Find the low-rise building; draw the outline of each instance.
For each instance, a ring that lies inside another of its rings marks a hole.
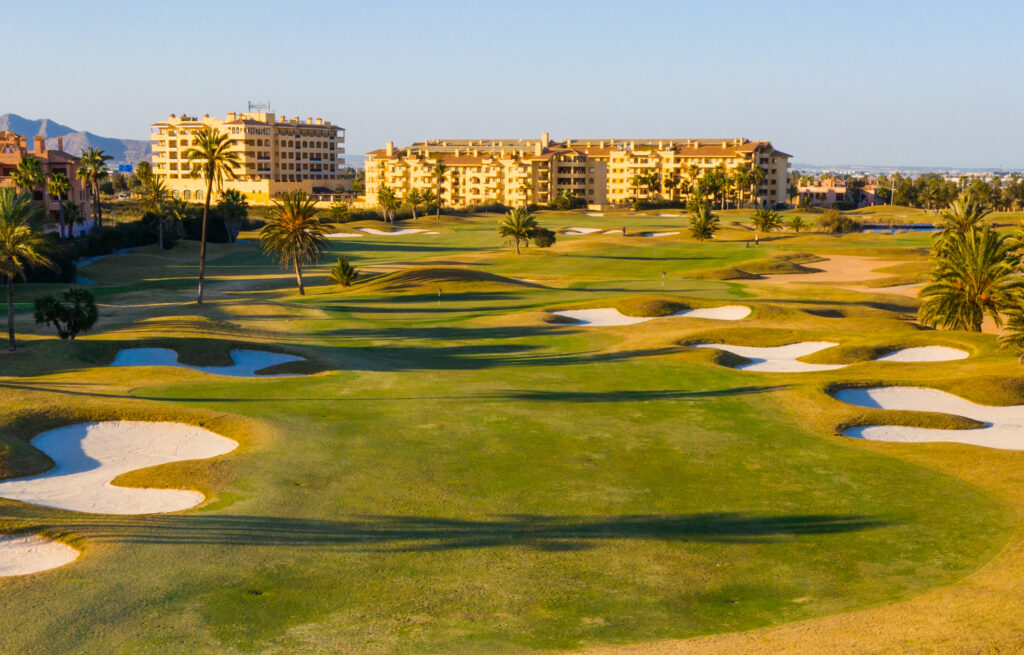
[[[870,183],[858,184],[850,184],[844,179],[829,177],[806,184],[797,185],[797,204],[808,201],[815,206],[831,208],[835,203],[849,203],[858,207],[862,207],[883,204],[879,195],[879,186]]]
[[[206,187],[203,179],[192,178],[186,152],[195,145],[194,133],[205,127],[212,127],[229,135],[232,140],[231,150],[238,155],[239,163],[234,179],[224,181],[224,187],[238,190],[254,202],[265,202],[285,192],[300,189],[312,195],[333,194],[340,181],[339,170],[344,164],[345,129],[321,118],[290,119],[261,111],[248,113],[229,112],[223,120],[205,115],[201,117],[171,114],[167,120],[155,123],[151,126],[154,174],[165,181],[172,195],[191,201],[203,201]]]
[[[748,185],[738,185],[734,198],[738,204],[776,205],[786,202],[790,155],[775,149],[770,142],[741,139],[569,139],[554,143],[545,132],[539,140],[509,139],[474,139],[421,141],[397,149],[392,142],[366,155],[366,204],[374,207],[378,190],[386,184],[402,199],[411,189],[436,191],[438,186],[434,170],[439,162],[447,168],[441,188],[442,201],[449,206],[460,206],[498,202],[508,205],[528,203],[549,204],[564,190],[597,206],[626,204],[638,199],[680,199],[711,169],[721,169],[728,175],[758,167],[762,173]],[[638,184],[645,176],[655,182]]]
[[[29,150],[27,137],[3,130],[0,134],[0,188],[14,186],[11,176],[23,158],[34,158],[39,160],[44,174],[48,177],[56,173],[60,173],[66,176],[69,182],[70,190],[64,200],[72,200],[80,206],[84,220],[90,216],[90,205],[88,193],[83,184],[76,176],[80,159],[63,151],[63,139],[58,137],[56,150],[47,149],[44,138],[40,135],[34,138],[33,150]],[[58,218],[62,199],[49,196],[45,182],[40,187],[32,191],[35,200],[41,202],[54,220]]]

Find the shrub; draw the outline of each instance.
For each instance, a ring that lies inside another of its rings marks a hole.
[[[331,281],[341,286],[346,287],[351,286],[358,276],[358,271],[354,268],[346,257],[338,257],[336,263],[329,271],[328,276]]]
[[[93,294],[87,290],[79,287],[71,287],[58,297],[51,295],[40,297],[35,300],[35,323],[44,323],[55,327],[60,338],[72,340],[81,332],[90,330],[99,318]]]
[[[556,241],[556,233],[550,229],[539,227],[534,231],[533,240],[535,245],[540,248],[546,248],[552,246]]]
[[[861,224],[850,217],[841,214],[837,211],[833,209],[827,211],[817,219],[816,223],[819,230],[825,232],[837,234],[856,232],[861,230]]]

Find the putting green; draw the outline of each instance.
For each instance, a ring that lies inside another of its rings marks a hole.
[[[83,554],[76,562],[44,574],[0,580],[0,652],[199,652],[480,653],[575,649],[726,633],[847,612],[915,596],[962,579],[997,554],[1012,537],[1016,515],[988,490],[904,452],[905,446],[843,438],[839,430],[870,410],[832,399],[829,385],[876,386],[887,381],[949,389],[969,383],[1013,396],[1014,355],[998,352],[991,336],[923,333],[910,324],[914,300],[831,288],[794,289],[694,277],[694,273],[782,255],[843,250],[908,261],[930,240],[919,235],[777,235],[749,248],[749,215],[726,212],[715,242],[694,243],[685,232],[656,239],[610,235],[560,239],[552,249],[526,248],[520,257],[501,245],[494,216],[409,222],[401,227],[437,231],[438,235],[335,240],[321,265],[307,272],[308,296],[296,296],[293,276],[265,259],[255,243],[211,246],[209,302],[193,305],[196,244],[185,242],[165,255],[143,248],[90,266],[102,317],[96,331],[67,344],[32,324],[27,306],[16,317],[22,348],[4,359],[0,387],[0,477],[39,475],[50,463],[27,443],[35,434],[65,425],[100,420],[162,420],[196,424],[240,443],[230,457],[182,462],[125,474],[117,485],[197,489],[210,502],[175,516],[87,516],[0,499],[0,528],[7,532],[45,527],[64,531]],[[169,348],[187,365],[230,366],[232,350],[276,348],[300,355],[325,373],[252,382],[167,367],[107,367],[122,348]],[[704,342],[776,346],[803,341],[833,341],[846,368],[801,374],[748,373],[717,365],[730,354],[681,345]],[[549,309],[613,307],[628,315],[662,315],[693,304],[701,308],[742,303],[754,311],[740,321],[651,321],[615,331],[552,323]],[[676,231],[684,218],[554,211],[537,216],[551,230],[580,225],[610,230],[626,224],[631,234]],[[931,345],[959,346],[973,357],[936,366],[872,362],[864,351]],[[341,254],[364,273],[354,287],[328,286],[325,270]],[[21,286],[16,299],[26,303],[54,286]],[[380,223],[344,225],[345,233]]]

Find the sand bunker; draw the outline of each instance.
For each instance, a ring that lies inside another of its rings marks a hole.
[[[598,212],[587,212],[586,214],[587,216],[596,217],[600,217],[604,216],[604,213]]]
[[[356,228],[370,235],[383,236],[395,236],[422,233],[422,234],[435,235],[439,234],[439,232],[418,228],[402,228],[391,231],[382,231],[375,228]]]
[[[679,218],[681,214],[667,213],[659,213],[658,216],[661,217],[666,217]]]
[[[78,550],[61,542],[30,534],[20,534],[18,535],[0,535],[0,577],[20,576],[53,569],[67,564],[77,559],[80,554]]]
[[[932,362],[949,361],[965,359],[969,356],[968,352],[958,349],[940,346],[926,346],[902,349],[877,358],[876,361],[902,362]]]
[[[659,318],[685,317],[718,320],[739,320],[749,315],[751,311],[749,307],[737,305],[727,305],[718,307],[685,310],[662,317],[638,317],[626,316],[614,308],[605,308],[570,310],[556,311],[551,313],[575,320],[581,325],[601,327],[630,325],[645,322]]]
[[[641,236],[645,237],[649,237],[656,238],[669,236],[676,235],[680,233],[679,231],[671,231],[667,232],[644,232]]]
[[[958,415],[985,423],[986,427],[963,430],[953,430],[900,426],[860,426],[848,429],[844,432],[847,436],[871,440],[897,442],[954,442],[1000,449],[1024,450],[1024,405],[1006,406],[979,405],[948,393],[933,389],[914,387],[878,387],[868,388],[843,389],[834,395],[838,400],[861,407],[895,410],[926,411]]]
[[[602,232],[602,234],[607,235],[620,235],[624,232],[620,229],[615,229],[613,230],[609,230]]]
[[[109,421],[68,426],[42,433],[32,440],[32,444],[52,459],[57,465],[45,474],[0,482],[0,497],[42,506],[74,511],[107,514],[144,514],[179,511],[196,506],[204,500],[204,494],[190,490],[129,488],[113,486],[110,481],[122,474],[171,462],[210,458],[230,452],[238,446],[236,442],[199,427],[180,423],[162,422]]]
[[[359,238],[365,236],[358,233],[333,233],[326,236],[329,238]]]
[[[233,366],[192,366],[179,363],[177,352],[164,348],[133,348],[119,351],[111,366],[164,366],[186,368],[212,374],[239,377],[290,377],[294,374],[279,374],[257,375],[258,371],[280,364],[306,360],[296,356],[270,352],[240,349],[232,350],[231,355],[234,362]]]
[[[568,235],[584,235],[602,231],[601,228],[594,228],[572,227],[563,229],[561,233]]]
[[[708,343],[702,344],[694,344],[694,347],[718,349],[738,355],[752,361],[735,368],[743,370],[757,372],[809,372],[830,370],[843,368],[843,365],[810,364],[798,361],[798,358],[838,345],[831,342],[800,342],[778,347],[750,347]]]

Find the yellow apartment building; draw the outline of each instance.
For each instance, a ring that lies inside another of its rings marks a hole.
[[[396,149],[391,141],[383,148],[366,154],[366,205],[375,206],[378,189],[387,184],[401,199],[412,189],[437,191],[437,183],[433,171],[438,162],[447,166],[441,193],[445,205],[462,206],[492,202],[514,205],[528,203],[547,204],[564,189],[596,206],[624,205],[636,199],[679,199],[709,171],[721,167],[730,175],[742,168],[759,167],[763,173],[760,183],[737,191],[741,204],[774,205],[786,202],[790,155],[775,149],[770,142],[741,139],[569,139],[554,143],[545,132],[539,140],[505,139],[431,140]],[[639,175],[657,177],[656,189],[636,184]]]
[[[284,192],[300,189],[312,194],[332,194],[340,182],[339,170],[344,164],[345,129],[319,118],[284,118],[268,112],[235,113],[230,111],[223,120],[204,115],[200,118],[192,116],[171,114],[168,119],[151,125],[153,173],[164,180],[173,196],[191,201],[204,201],[205,185],[202,179],[192,178],[185,153],[194,143],[194,133],[204,127],[212,127],[228,134],[233,141],[231,149],[239,154],[239,166],[235,171],[235,180],[225,181],[225,187],[240,190],[250,201],[265,202]]]

